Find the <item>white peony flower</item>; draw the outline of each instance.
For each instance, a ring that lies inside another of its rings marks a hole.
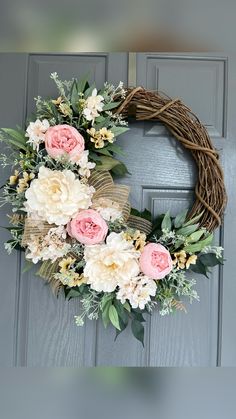
[[[99,212],[99,213],[103,218],[104,220],[114,222],[114,221],[122,218],[122,212],[118,203],[106,198],[98,198],[93,203],[92,208]]]
[[[26,132],[25,136],[30,138],[26,142],[32,145],[34,150],[39,150],[39,145],[44,142],[45,138],[45,134],[49,127],[50,127],[49,123],[45,118],[42,122],[38,119],[34,122],[30,122],[30,123],[26,131]]]
[[[41,167],[39,170],[38,178],[33,180],[30,185],[25,194],[26,199],[25,208],[28,214],[42,219],[50,224],[63,225],[67,224],[71,219],[76,216],[77,212],[82,209],[88,209],[91,204],[91,200],[94,189],[93,188],[81,183],[79,179],[76,178],[73,172],[69,170],[59,171],[54,171],[45,167]]]
[[[92,91],[92,95],[87,98],[85,102],[83,113],[86,119],[86,120],[94,122],[94,119],[99,116],[99,112],[102,112],[104,104],[103,101],[104,100],[103,96],[99,95],[97,95],[97,90],[96,88]]]
[[[151,279],[146,276],[141,274],[122,284],[116,296],[118,300],[120,300],[123,305],[127,299],[130,303],[132,308],[137,308],[144,309],[146,304],[151,300],[151,296],[155,296],[157,287],[155,281]]]
[[[87,150],[85,151],[83,151],[76,162],[79,166],[79,174],[83,177],[90,177],[90,170],[94,168],[96,165],[97,164],[88,161],[89,151]]]
[[[123,238],[121,233],[115,233],[113,232],[107,237],[106,244],[93,245],[89,246],[85,246],[84,256],[86,263],[84,270],[84,275],[87,281],[87,283],[91,285],[91,288],[99,292],[110,292],[114,291],[116,287],[135,276],[137,276],[139,272],[139,266],[138,259],[140,256],[140,252],[136,251],[132,243],[127,241]]]

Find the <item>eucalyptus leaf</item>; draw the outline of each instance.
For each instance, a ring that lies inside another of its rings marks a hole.
[[[201,237],[205,234],[205,229],[201,229],[199,230],[198,230],[194,232],[187,237],[187,241],[190,243],[195,243],[199,241]]]
[[[174,220],[174,224],[175,228],[180,228],[183,224],[185,222],[188,211],[188,209],[186,209],[184,210],[176,216]]]
[[[172,226],[171,218],[169,212],[169,210],[165,215],[161,224],[161,228],[163,232],[165,230],[170,231]]]
[[[112,103],[105,104],[103,107],[103,111],[111,110],[118,107],[119,106],[121,102],[110,102]]]
[[[213,237],[213,233],[210,233],[205,239],[198,242],[199,243],[192,244],[185,246],[183,250],[188,253],[193,253],[200,252],[205,248],[203,247],[209,246],[212,242],[214,235]]]
[[[200,224],[194,224],[192,225],[184,226],[177,230],[177,234],[179,235],[188,236],[195,232],[198,229],[199,225]]]
[[[201,213],[192,218],[188,221],[185,223],[184,222],[184,226],[188,226],[194,224],[198,222],[202,216],[204,212],[202,211]]]

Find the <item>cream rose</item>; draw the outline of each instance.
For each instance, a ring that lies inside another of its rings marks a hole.
[[[39,170],[38,178],[33,180],[30,185],[25,194],[26,199],[25,208],[29,215],[38,217],[46,221],[51,224],[62,225],[66,224],[77,214],[79,210],[90,208],[93,189],[82,183],[76,178],[73,172],[69,170],[59,171],[54,171],[42,166]]]
[[[136,251],[132,243],[127,241],[123,238],[121,233],[112,233],[108,236],[105,244],[86,246],[84,256],[86,263],[84,270],[84,275],[87,279],[87,283],[91,285],[91,288],[99,292],[111,292],[115,290],[117,286],[138,275],[139,271],[139,266],[138,259],[140,255],[140,252]]]

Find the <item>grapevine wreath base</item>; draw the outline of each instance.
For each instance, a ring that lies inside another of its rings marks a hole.
[[[213,230],[220,225],[226,203],[226,195],[222,170],[217,152],[213,147],[207,131],[194,114],[178,99],[173,100],[156,92],[147,91],[141,87],[125,90],[122,82],[116,87],[108,83],[99,91],[85,79],[62,81],[55,72],[51,76],[59,91],[59,97],[46,99],[36,97],[36,119],[27,122],[25,130],[2,128],[0,137],[3,147],[0,162],[3,167],[13,166],[13,173],[2,188],[1,204],[11,204],[12,211],[9,216],[11,239],[4,244],[9,254],[15,249],[24,249],[26,258],[25,271],[35,264],[40,265],[37,273],[51,285],[55,295],[62,291],[67,299],[77,298],[79,314],[75,319],[77,326],[83,325],[85,317],[96,321],[100,316],[106,328],[110,323],[116,330],[116,336],[125,329],[130,321],[133,335],[143,343],[145,314],[151,314],[154,309],[159,311],[160,315],[166,315],[178,310],[186,311],[185,302],[200,299],[194,287],[196,282],[192,275],[201,274],[208,276],[211,267],[223,263],[222,248],[213,245]],[[115,183],[113,177],[128,174],[126,166],[117,158],[124,153],[114,140],[128,129],[128,119],[131,115],[138,120],[157,120],[163,123],[171,133],[193,156],[197,164],[199,175],[196,187],[196,201],[191,210],[185,210],[173,218],[169,212],[160,215],[154,220],[146,208],[142,213],[129,206],[129,187]]]

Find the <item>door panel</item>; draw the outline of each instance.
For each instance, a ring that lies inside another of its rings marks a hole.
[[[0,265],[1,269],[0,276],[0,334],[1,338],[0,345],[0,366],[11,366],[15,363],[17,330],[19,316],[18,309],[18,305],[20,282],[20,253],[16,253],[12,254],[11,258],[7,257],[6,252],[3,246],[3,242],[8,240],[9,236],[6,230],[1,229],[0,232],[1,241],[0,246]],[[1,98],[0,127],[10,127],[14,128],[16,124],[23,125],[25,116],[24,113],[26,84],[27,54],[0,54],[0,86]],[[0,209],[0,225],[5,226],[7,221],[6,216],[8,208],[4,207]],[[9,170],[0,168],[0,186],[5,183],[9,174]],[[2,150],[2,144],[0,144],[0,154]]]
[[[0,334],[6,336],[6,348],[11,348],[11,356],[5,351],[4,362],[11,364],[15,352],[17,365],[38,366],[85,366],[102,365],[133,366],[214,366],[220,364],[221,346],[223,363],[234,365],[233,350],[236,346],[236,335],[229,331],[227,321],[232,324],[235,314],[229,279],[232,272],[234,236],[230,233],[232,225],[236,231],[235,201],[230,200],[226,216],[225,227],[227,235],[226,252],[227,263],[224,269],[227,274],[223,279],[223,269],[215,269],[210,279],[198,277],[197,288],[201,301],[187,306],[187,315],[182,312],[162,319],[156,311],[146,322],[145,350],[131,335],[129,328],[114,341],[114,330],[108,327],[105,331],[101,322],[87,321],[83,328],[76,327],[72,318],[78,313],[78,304],[76,300],[68,302],[61,296],[58,300],[52,295],[47,285],[31,272],[20,276],[19,256],[13,254],[10,267],[8,258],[2,249],[0,256],[12,281],[7,283],[9,299],[9,309],[4,300],[0,307],[5,319],[9,311],[10,325],[8,332],[0,319]],[[158,89],[173,97],[180,97],[204,122],[213,140],[214,145],[219,148],[226,171],[226,183],[232,192],[233,188],[232,179],[235,167],[235,122],[232,123],[235,100],[233,93],[228,100],[228,59],[207,54],[200,56],[193,54],[189,55],[149,54],[137,54],[137,84],[152,89]],[[123,135],[118,141],[128,154],[123,158],[132,174],[118,181],[132,186],[131,204],[140,209],[149,208],[154,216],[170,209],[173,215],[192,204],[197,173],[194,161],[160,123],[130,122],[131,130]],[[33,112],[34,96],[56,96],[56,90],[48,75],[56,70],[61,78],[69,79],[89,73],[91,82],[95,80],[99,88],[106,80],[116,83],[122,80],[127,84],[128,58],[126,53],[64,55],[58,54],[34,54],[27,56],[12,54],[10,61],[1,56],[4,65],[1,69],[1,86],[5,84],[13,60],[21,68],[17,99],[14,119],[7,117],[10,107],[2,114],[1,125],[14,126],[15,121],[20,123]],[[223,227],[215,235],[215,243],[220,244],[223,239]],[[5,97],[14,96],[15,91],[10,92],[2,87]],[[229,83],[233,87],[234,76],[231,69]],[[234,68],[235,64],[232,58],[229,68]],[[5,283],[1,277],[1,291]],[[6,209],[1,212],[2,220]]]

